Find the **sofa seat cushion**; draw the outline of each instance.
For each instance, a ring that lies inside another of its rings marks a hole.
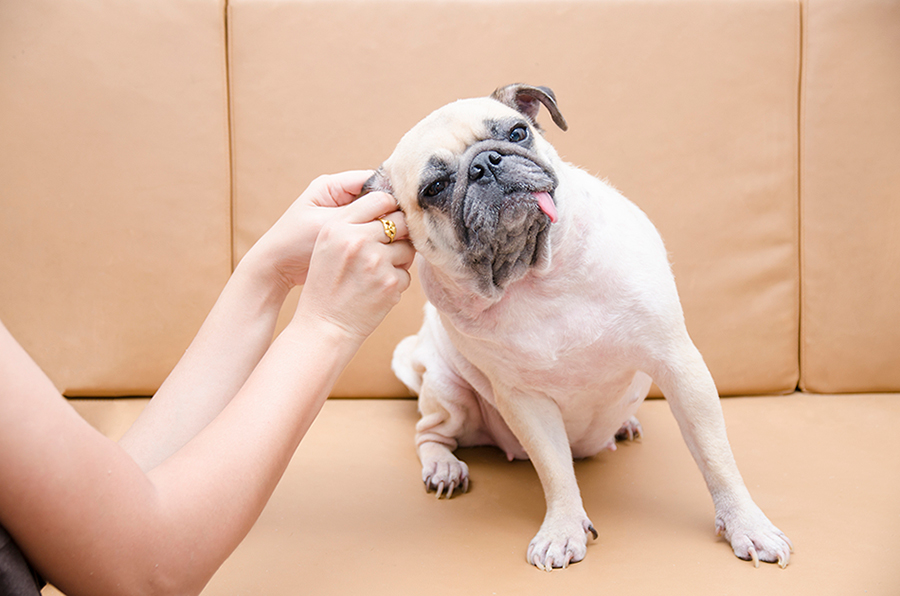
[[[563,571],[543,573],[525,563],[525,550],[544,514],[543,490],[529,461],[508,462],[500,451],[489,447],[460,450],[472,476],[470,492],[447,502],[424,492],[413,441],[417,413],[415,400],[329,400],[304,440],[258,523],[205,589],[204,596],[308,593],[321,595],[510,594],[620,593],[713,595],[806,594],[900,594],[900,581],[890,547],[900,533],[896,503],[900,494],[900,471],[895,460],[900,448],[900,396],[893,394],[845,395],[798,395],[722,399],[735,457],[754,499],[794,542],[796,550],[786,571],[769,564],[758,569],[734,557],[728,544],[715,536],[711,499],[664,400],[647,400],[638,413],[645,434],[640,440],[575,464],[587,511],[601,536],[589,544],[587,559]],[[72,403],[90,422],[111,436],[119,436],[144,405],[144,400],[79,400]]]

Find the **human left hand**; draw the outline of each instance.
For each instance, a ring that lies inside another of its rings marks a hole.
[[[373,172],[369,170],[360,170],[320,176],[312,181],[308,187],[246,255],[271,277],[272,281],[282,286],[286,290],[305,283],[311,257],[319,232],[327,223],[340,215],[342,210],[356,199],[365,183]]]

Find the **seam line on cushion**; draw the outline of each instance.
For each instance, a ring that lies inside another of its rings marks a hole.
[[[809,0],[800,0],[798,90],[797,123],[798,128],[797,163],[797,203],[798,276],[798,355],[799,369],[798,390],[805,391],[806,354],[805,339],[805,318],[806,310],[804,306],[805,268],[804,221],[804,201],[803,197],[804,185],[804,154],[805,132],[804,119],[805,115],[804,104],[807,86],[805,78],[807,70],[805,66],[808,53],[808,40],[807,21],[809,17]]]
[[[236,265],[235,260],[235,179],[234,133],[233,98],[231,63],[232,54],[229,16],[230,4],[229,0],[223,0],[223,24],[225,59],[226,112],[227,122],[229,182],[228,200],[229,216],[229,254],[230,270],[233,274]]]

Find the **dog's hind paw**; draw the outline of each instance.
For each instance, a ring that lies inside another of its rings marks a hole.
[[[590,532],[595,540],[598,535],[589,519],[585,517],[581,520],[573,519],[552,522],[546,519],[539,532],[532,540],[528,548],[527,559],[529,563],[544,571],[551,571],[555,568],[566,568],[569,564],[580,561],[585,557],[587,550],[587,536]]]
[[[435,492],[438,499],[445,497],[449,499],[455,495],[467,492],[469,487],[469,474],[467,465],[454,456],[447,448],[440,445],[434,445],[435,449],[429,450],[420,448],[420,455],[423,464],[422,477],[427,492]]]
[[[633,416],[624,423],[620,429],[616,433],[614,438],[618,441],[624,441],[626,440],[631,441],[640,437],[643,433],[641,425],[636,417]]]

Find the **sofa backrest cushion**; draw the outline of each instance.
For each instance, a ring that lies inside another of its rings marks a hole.
[[[900,2],[876,0],[806,0],[805,8],[801,154],[802,288],[802,388],[814,392],[900,391]]]
[[[501,84],[521,81],[553,87],[571,129],[562,134],[542,115],[549,138],[565,158],[608,180],[648,213],[666,239],[690,331],[724,395],[787,392],[800,385],[811,391],[900,390],[900,312],[896,307],[900,273],[900,14],[897,3],[874,0],[602,1],[460,1],[170,0],[153,1],[0,2],[0,317],[64,392],[71,395],[151,394],[181,355],[237,261],[312,179],[321,173],[378,166],[406,130],[432,110],[456,98],[485,95]],[[335,395],[367,397],[406,395],[388,367],[394,344],[418,328],[424,296],[415,285],[362,349],[335,387]]]
[[[32,0],[0,4],[0,319],[46,371],[59,389],[70,395],[152,394],[183,352],[226,281],[231,267],[230,184],[224,12],[223,0],[156,0],[152,2]]]
[[[228,4],[234,153],[236,260],[316,175],[351,168],[375,168],[387,157],[404,132],[435,108],[459,98],[486,95],[502,84],[524,82],[551,86],[571,127],[563,134],[542,114],[547,134],[564,158],[606,179],[648,212],[662,233],[671,256],[690,331],[724,394],[787,392],[796,388],[798,370],[797,116],[801,7],[793,0],[732,2],[483,2],[375,1],[233,0]],[[336,395],[357,396],[405,394],[388,367],[397,340],[416,331],[421,321],[421,292],[414,289],[370,340],[337,384]]]

